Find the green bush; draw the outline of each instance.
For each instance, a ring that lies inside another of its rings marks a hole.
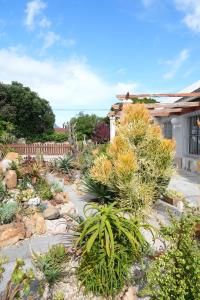
[[[96,295],[112,296],[120,292],[129,279],[130,268],[134,261],[139,260],[143,253],[148,247],[147,243],[141,232],[142,225],[138,219],[133,219],[127,209],[117,209],[114,204],[101,206],[95,204],[91,204],[85,208],[85,215],[89,210],[89,214],[83,223],[81,223],[79,229],[80,235],[75,244],[83,251],[77,273],[78,278],[85,288],[85,293],[92,292]],[[149,226],[145,225],[143,226],[147,228]]]
[[[32,138],[27,141],[29,143],[34,143],[39,142],[43,143],[48,142],[53,142],[60,143],[68,141],[68,135],[67,133],[53,132],[54,133],[49,133],[38,135],[31,137]]]
[[[200,224],[200,213],[196,214],[192,209],[190,212],[182,214],[180,221],[171,216],[171,225],[162,227],[161,230],[161,237],[168,241],[168,245],[166,251],[153,262],[150,266],[147,273],[147,287],[143,290],[142,295],[149,295],[154,300],[195,300],[200,299],[200,243],[195,237],[196,224]]]
[[[44,274],[45,278],[49,284],[52,284],[61,279],[64,274],[64,263],[68,262],[69,257],[67,252],[63,245],[54,245],[47,253],[43,254],[38,254],[34,253],[33,256],[33,262],[36,267],[37,268]]]
[[[18,210],[18,206],[17,203],[13,202],[7,202],[9,203],[5,203],[0,206],[0,219],[1,223],[6,224],[12,222],[12,221]]]

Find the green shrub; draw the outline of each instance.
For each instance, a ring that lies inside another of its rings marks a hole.
[[[66,142],[68,139],[68,133],[54,132],[53,133],[49,133],[33,136],[30,138],[29,138],[27,142],[30,143],[34,143],[39,142],[43,143],[48,142],[54,142],[59,143]]]
[[[85,208],[85,214],[90,213],[86,218],[84,222],[79,225],[80,235],[75,244],[82,249],[82,254],[77,273],[78,278],[85,288],[85,293],[92,292],[96,295],[112,296],[120,292],[129,279],[130,268],[134,261],[140,259],[143,253],[148,247],[147,243],[141,232],[141,228],[144,227],[148,228],[148,225],[142,225],[138,219],[133,219],[127,209],[117,209],[114,203],[110,205],[99,206],[95,204],[91,204]]]
[[[2,266],[9,261],[6,259],[8,258],[0,256],[0,282],[2,280],[3,274],[5,271],[4,267]]]
[[[161,237],[169,242],[166,251],[153,262],[150,266],[147,273],[147,287],[143,290],[142,295],[147,295],[151,296],[151,299],[158,300],[164,300],[168,299],[173,300],[195,300],[200,299],[200,244],[195,237],[195,232],[196,224],[200,224],[200,213],[196,214],[192,209],[190,212],[182,214],[180,221],[171,216],[171,225],[162,227],[161,230]]]
[[[17,203],[13,202],[7,202],[9,203],[5,203],[0,206],[0,217],[1,223],[6,224],[12,222],[12,221],[18,210],[18,206]]]
[[[44,274],[45,278],[49,284],[52,284],[59,280],[65,274],[64,269],[64,263],[68,262],[69,257],[67,252],[63,245],[54,245],[56,246],[52,246],[48,252],[44,254],[38,254],[34,253],[33,256],[33,262],[38,269]]]

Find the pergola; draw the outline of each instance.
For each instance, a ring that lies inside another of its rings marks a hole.
[[[200,110],[200,101],[188,102],[186,102],[182,101],[184,102],[166,103],[161,103],[145,104],[145,107],[149,110],[152,117],[167,117],[173,115],[183,115],[187,113],[193,112],[197,110]],[[192,92],[194,93],[188,93],[166,94],[131,94],[131,96],[128,92],[126,95],[116,95],[117,99],[122,100],[127,100],[121,103],[112,105],[111,110],[109,114],[110,117],[120,117],[124,105],[126,105],[129,99],[139,98],[160,97],[179,97],[184,99],[186,97],[196,97],[194,98],[200,97],[200,93],[196,92]]]

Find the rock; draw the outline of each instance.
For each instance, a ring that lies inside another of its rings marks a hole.
[[[45,219],[51,220],[58,219],[60,215],[60,213],[58,209],[52,206],[49,207],[43,211],[43,215]]]
[[[68,203],[63,205],[62,204],[60,211],[61,216],[63,216],[67,214],[72,214],[76,212],[76,210],[74,204],[71,202]]]
[[[67,223],[65,219],[63,218],[59,218],[61,219],[53,220],[45,220],[46,229],[48,233],[54,234],[65,233],[66,231]]]
[[[19,154],[15,152],[8,152],[5,157],[5,159],[16,162],[19,160]]]
[[[36,232],[36,219],[35,221],[33,217],[32,219],[25,219],[24,222],[25,227],[26,231],[26,237],[29,238]]]
[[[123,300],[137,300],[137,291],[135,287],[129,287],[123,298]]]
[[[55,199],[57,202],[64,203],[68,203],[69,201],[69,196],[67,192],[60,192],[56,194]]]
[[[41,216],[43,215],[39,213],[35,213],[33,217],[33,220],[35,220],[36,226],[35,224],[36,233],[40,235],[45,233],[46,231],[45,221],[43,216]]]
[[[40,204],[40,198],[38,197],[33,197],[35,198],[30,198],[27,203],[29,206],[36,206]]]
[[[16,188],[17,184],[17,176],[16,171],[12,170],[10,170],[6,172],[5,177],[5,183],[8,189],[12,189]]]
[[[0,163],[0,173],[4,174],[6,171],[7,170],[9,169],[12,162],[13,161],[9,160],[3,159]]]
[[[25,238],[25,228],[23,223],[13,223],[9,224],[0,226],[0,248],[3,247],[12,245],[21,240]]]

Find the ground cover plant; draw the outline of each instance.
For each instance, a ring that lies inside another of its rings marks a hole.
[[[79,226],[79,230],[80,234],[76,242],[76,246],[82,251],[79,267],[78,265],[77,275],[82,285],[84,285],[86,293],[92,292],[96,295],[113,296],[119,292],[129,280],[130,268],[134,261],[139,260],[148,247],[147,243],[141,232],[141,227],[149,228],[149,226],[141,223],[139,219],[133,218],[127,209],[120,209],[116,208],[114,202],[113,204],[100,206],[96,204],[87,205],[85,208],[86,219]]]
[[[179,219],[172,216],[170,217],[171,222],[170,226],[162,226],[160,232],[161,236],[167,243],[165,251],[151,263],[147,273],[147,285],[141,295],[149,295],[154,300],[195,300],[200,299],[200,244],[195,235],[196,227],[200,222],[200,217],[199,210],[189,209],[189,211],[184,212]]]
[[[0,205],[0,224],[6,224],[12,222],[15,216],[19,209],[18,204],[15,202],[8,202]]]
[[[43,254],[41,254],[33,253],[33,262],[37,269],[39,269],[44,275],[46,280],[50,285],[54,283],[60,279],[65,275],[64,268],[64,264],[69,260],[69,256],[65,249],[63,245],[56,245],[51,247],[47,253]]]
[[[115,192],[116,196],[115,200],[119,206],[130,207],[136,212],[141,211],[145,208],[150,206],[166,189],[173,169],[174,145],[173,141],[164,139],[159,126],[152,123],[149,113],[143,104],[124,105],[123,115],[118,124],[116,137],[107,147],[105,152],[96,158],[92,167],[90,170],[89,175],[92,179],[108,187]]]

